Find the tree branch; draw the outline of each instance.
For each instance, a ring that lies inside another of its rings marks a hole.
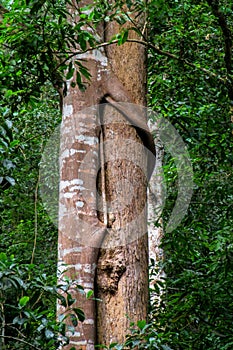
[[[39,348],[28,342],[16,337],[8,336],[4,336],[0,335],[1,338],[3,338],[15,340],[25,344],[28,345],[33,348],[33,349],[40,350]]]
[[[167,51],[164,51],[159,48],[151,43],[137,39],[127,39],[126,43],[127,42],[131,42],[140,44],[146,46],[146,47],[151,49],[156,53],[160,55],[165,56],[169,58],[174,59],[183,63],[188,66],[205,73],[206,74],[210,77],[214,78],[221,82],[223,84],[228,87],[230,83],[230,82],[227,77],[225,78],[224,78],[213,72],[207,69],[200,67],[197,65],[185,59],[183,59]],[[90,47],[85,50],[81,51],[71,52],[66,52],[66,53],[71,55],[58,64],[54,70],[55,72],[61,66],[68,61],[73,57],[77,55],[80,55],[90,51],[98,49],[103,48],[110,45],[117,44],[118,40],[117,39],[109,42],[107,42],[101,43],[93,47]],[[55,55],[59,52],[54,52]]]
[[[229,77],[224,78],[217,74],[207,69],[201,67],[187,60],[173,54],[167,51],[164,51],[155,45],[151,43],[146,41],[144,36],[143,39],[145,40],[136,39],[127,39],[127,42],[132,42],[137,43],[143,45],[152,50],[157,54],[179,61],[188,66],[193,68],[206,74],[210,77],[215,78],[228,88],[229,93],[229,97],[233,100],[233,90],[232,83],[230,77],[231,72],[232,74],[232,34],[227,24],[227,21],[224,15],[219,9],[218,4],[218,0],[207,0],[208,3],[217,19],[223,34],[225,46],[225,58],[224,58],[228,75]],[[100,43],[93,47],[90,47],[85,50],[82,50],[74,52],[65,52],[70,55],[58,64],[52,72],[56,72],[62,65],[68,61],[73,57],[79,54],[83,54],[90,51],[97,49],[103,48],[114,44],[118,44],[118,39],[108,42]],[[9,12],[0,4],[0,23],[2,19],[5,12]],[[62,52],[52,52],[55,54],[58,54]]]

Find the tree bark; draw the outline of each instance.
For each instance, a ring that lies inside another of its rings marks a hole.
[[[59,269],[73,279],[77,279],[77,283],[83,286],[86,292],[91,289],[101,301],[88,300],[74,288],[71,292],[76,300],[74,306],[83,308],[86,319],[76,327],[74,334],[70,334],[70,344],[62,347],[67,350],[75,346],[83,350],[93,350],[95,342],[108,345],[113,341],[122,342],[127,331],[130,321],[146,319],[148,299],[148,250],[146,216],[147,154],[143,145],[148,145],[153,152],[154,147],[153,140],[146,123],[146,115],[142,108],[123,104],[115,105],[115,101],[145,105],[145,56],[144,47],[135,43],[127,43],[120,47],[114,45],[104,50],[94,50],[79,56],[74,59],[85,58],[87,67],[91,74],[91,81],[85,82],[89,85],[84,93],[77,88],[71,87],[71,81],[67,82],[67,94],[63,102],[63,119],[61,129],[59,218]],[[104,31],[107,39],[119,30],[115,23],[111,23]],[[100,163],[100,154],[104,154],[104,170]],[[59,305],[58,314],[66,312],[65,308]],[[90,106],[95,106],[104,102],[109,102],[99,107],[84,109]],[[103,152],[98,148],[102,139]],[[107,202],[98,198],[105,195]],[[100,29],[100,34],[104,32]]]
[[[96,105],[100,97],[96,88],[97,75],[102,66],[100,61],[96,61],[90,57],[87,65],[93,80],[85,92],[81,92],[77,87],[73,88],[68,82],[67,96],[64,100],[63,115],[61,130],[60,173],[59,225],[58,253],[59,261],[59,269],[63,270],[67,270],[65,274],[71,278],[77,280],[79,285],[83,286],[85,291],[94,290],[94,280],[98,248],[100,246],[105,230],[98,219],[96,208],[96,176],[98,169],[98,122],[96,116],[96,111],[86,110],[85,112],[85,107]],[[86,318],[84,322],[79,324],[74,334],[70,334],[70,344],[63,348],[68,350],[73,346],[79,346],[79,349],[94,349],[94,345],[96,333],[95,314],[95,302],[91,299],[86,299],[86,296],[79,293],[77,289],[73,289],[72,293],[77,302],[74,306],[83,308]],[[60,305],[58,309],[58,315],[65,311]]]
[[[106,237],[103,245],[114,247],[100,250],[96,280],[97,297],[102,301],[97,303],[97,315],[98,343],[108,345],[112,342],[123,342],[131,321],[135,322],[141,319],[146,319],[147,315],[148,293],[148,258],[146,212],[146,180],[144,174],[140,171],[144,166],[143,152],[137,154],[136,148],[131,154],[132,163],[125,162],[123,158],[114,164],[106,164],[106,183],[107,199],[109,203],[114,203],[113,211],[115,220],[112,226],[112,235]],[[112,70],[117,77],[123,84],[129,95],[133,96],[132,101],[136,104],[145,105],[146,85],[145,52],[143,47],[134,43],[126,43],[122,46],[110,46],[105,50]],[[119,113],[111,111],[105,113],[106,125],[104,132],[105,141],[113,138],[121,149],[122,157],[127,153],[127,140],[134,142],[141,142],[135,129],[131,126],[127,126]],[[107,41],[119,30],[113,22],[107,26]],[[120,241],[119,237],[125,237],[125,244],[117,246],[114,242]],[[135,226],[132,222],[135,217],[143,213]],[[116,120],[122,122],[115,127],[109,122]],[[134,164],[141,164],[140,169]],[[111,115],[111,121],[108,120]]]

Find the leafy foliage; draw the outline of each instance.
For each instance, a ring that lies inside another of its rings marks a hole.
[[[165,236],[162,246],[165,254],[165,259],[162,263],[167,276],[162,303],[158,311],[155,307],[152,311],[155,315],[154,326],[159,333],[163,333],[163,338],[172,349],[231,349],[233,339],[230,325],[232,321],[232,255],[231,251],[232,239],[232,217],[231,213],[232,193],[232,159],[231,88],[226,81],[231,79],[226,62],[225,40],[223,31],[213,10],[206,2],[184,1],[180,2],[154,1],[155,7],[150,6],[151,25],[152,35],[149,39],[162,50],[174,55],[160,55],[151,48],[149,70],[149,97],[151,106],[161,115],[169,119],[179,132],[186,144],[192,161],[195,185],[193,197],[186,217],[178,228]],[[174,162],[170,155],[166,154],[164,162],[164,173],[167,183],[167,192],[166,207],[164,211],[164,221],[168,219],[176,198],[177,175]],[[218,5],[225,17],[230,32],[233,28],[233,18],[226,2],[219,0]]]
[[[51,261],[56,261],[56,244],[57,234],[56,229],[52,224],[42,205],[41,201],[38,196],[39,194],[36,188],[39,179],[38,170],[43,145],[60,119],[60,114],[57,109],[58,109],[57,95],[48,86],[44,88],[44,94],[50,93],[50,98],[47,99],[47,105],[43,104],[43,97],[34,103],[34,107],[27,105],[21,105],[14,112],[8,107],[4,108],[7,110],[6,118],[2,117],[2,129],[8,127],[6,135],[2,138],[5,143],[1,155],[3,164],[13,164],[9,169],[3,167],[1,175],[3,179],[1,188],[0,209],[0,218],[1,222],[0,233],[1,237],[0,244],[0,251],[3,251],[10,255],[13,254],[18,257],[24,262],[30,261],[34,243],[36,229],[38,232],[36,259],[37,263],[45,263],[41,259],[40,251],[45,250],[45,257],[47,257],[47,266],[51,271]],[[7,180],[9,177],[12,179],[9,186]],[[53,262],[54,267],[53,274],[57,269]]]
[[[2,117],[2,121],[0,125],[0,130],[1,136],[0,141],[1,145],[0,152],[0,159],[1,169],[0,184],[1,188],[5,189],[11,185],[15,185],[15,179],[10,176],[12,173],[15,166],[14,162],[10,159],[12,154],[14,151],[15,146],[17,146],[19,141],[15,138],[14,140],[13,131],[18,131],[15,129],[12,130],[13,126],[11,121]]]
[[[147,13],[148,39],[144,36],[144,25],[133,29],[140,34],[144,45],[148,43],[149,52],[148,65],[148,98],[150,106],[161,116],[169,119],[179,132],[186,144],[192,161],[195,185],[193,197],[186,217],[177,229],[165,236],[163,243],[165,259],[161,264],[166,273],[165,291],[160,306],[151,305],[150,324],[143,321],[131,325],[131,332],[124,345],[112,344],[109,349],[193,349],[224,350],[231,349],[233,344],[232,323],[232,264],[233,260],[232,229],[233,220],[232,213],[232,106],[232,59],[228,47],[232,40],[233,20],[231,5],[226,0],[212,1],[178,1],[152,0],[147,3],[140,1],[127,1],[128,10],[122,9],[125,1],[117,1],[113,5],[105,1],[97,1],[84,8],[77,6],[76,13],[80,19],[77,23],[66,9],[67,1],[63,0],[26,1],[18,0],[13,2],[4,1],[3,5],[8,8],[1,23],[0,54],[1,103],[0,147],[1,231],[0,250],[16,256],[16,261],[0,254],[1,317],[6,323],[6,333],[17,338],[23,334],[26,341],[40,348],[53,349],[58,339],[58,332],[64,333],[62,321],[55,323],[54,298],[58,296],[56,287],[33,264],[25,265],[31,258],[35,235],[35,212],[37,216],[37,227],[38,235],[35,262],[43,264],[39,251],[45,246],[46,261],[43,266],[45,273],[52,264],[54,275],[56,267],[56,246],[57,234],[39,200],[35,201],[35,191],[38,180],[38,167],[42,146],[60,119],[56,94],[51,86],[65,93],[64,80],[75,78],[72,83],[83,89],[90,76],[85,67],[85,62],[71,59],[79,47],[79,53],[88,51],[88,46],[102,46],[102,38],[97,37],[95,31],[100,22],[116,21],[120,26],[131,20],[130,14],[134,11]],[[174,159],[167,153],[164,160],[164,173],[167,185],[167,198],[163,218],[167,222],[176,199],[177,174]],[[129,39],[130,28],[123,27],[111,41],[120,45]],[[73,328],[80,321],[84,320],[82,309],[73,309],[70,317]],[[13,349],[27,349],[28,344],[8,339],[3,346]],[[60,297],[61,302],[72,307],[72,296]],[[19,265],[18,259],[25,264]],[[11,306],[9,300],[15,300]]]
[[[82,28],[83,23],[79,22],[76,26],[73,25],[71,16],[66,9],[66,1],[24,1],[18,0],[9,5],[10,11],[5,14],[2,25],[2,29],[1,44],[3,45],[4,57],[2,54],[2,65],[6,68],[2,75],[3,86],[8,86],[7,93],[9,99],[9,91],[12,91],[12,98],[18,95],[22,99],[26,102],[31,101],[39,96],[41,92],[41,88],[45,82],[49,81],[57,88],[64,88],[63,80],[68,79],[74,68],[68,61],[69,60],[70,46],[76,50],[78,43],[84,51],[88,42],[92,47],[95,41],[93,35]],[[76,66],[78,73],[80,69],[88,77],[87,71],[81,66]]]
[[[2,350],[9,349],[21,349],[26,350],[37,349],[56,350],[59,345],[68,343],[67,331],[72,332],[79,321],[83,322],[85,318],[82,310],[77,308],[71,308],[75,300],[68,291],[71,286],[78,288],[82,291],[81,287],[76,285],[75,281],[64,280],[63,284],[56,286],[56,277],[50,277],[45,274],[43,265],[37,266],[33,264],[21,264],[12,256],[8,258],[6,254],[2,253],[0,255],[0,312],[1,328],[0,344]],[[56,299],[60,300],[61,305],[67,308],[68,313],[62,316],[60,320],[56,321]],[[67,317],[71,319],[71,326],[66,326],[64,321]]]

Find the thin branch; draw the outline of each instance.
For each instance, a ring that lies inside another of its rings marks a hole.
[[[9,323],[5,325],[7,326],[6,327],[11,329],[17,332],[18,334],[18,336],[20,336],[25,339],[26,337],[17,327],[13,326],[12,327],[13,323]]]
[[[39,295],[38,297],[34,303],[31,307],[32,311],[36,305],[42,297],[44,293],[44,291],[42,291]]]
[[[144,30],[145,25],[147,22],[145,21],[143,28],[143,30],[141,31],[138,25],[139,24],[135,22],[133,18],[132,19],[126,11],[123,11],[125,15],[126,15],[128,19],[133,25],[140,34],[141,36],[140,42],[141,41],[144,39],[146,42],[147,40],[147,39],[145,35],[144,34],[145,31]]]
[[[151,49],[158,54],[182,62],[188,66],[201,71],[211,77],[216,78],[222,82],[222,83],[226,84],[227,79],[225,79],[216,74],[209,70],[198,66],[195,64],[185,59],[180,58],[180,57],[173,54],[167,51],[164,51],[159,48],[156,46],[150,43],[148,43],[133,39],[129,39],[128,41],[132,41],[143,44],[144,45]]]
[[[201,67],[185,59],[183,59],[167,51],[164,51],[155,45],[151,43],[147,42],[145,36],[141,33],[144,40],[134,39],[128,39],[127,42],[132,42],[140,44],[145,46],[151,49],[158,54],[181,62],[188,66],[189,66],[206,74],[210,77],[212,77],[218,80],[228,88],[229,95],[232,89],[232,100],[233,98],[233,90],[231,87],[231,82],[228,77],[224,78],[220,77],[219,75],[207,69]],[[218,0],[207,0],[208,4],[212,9],[213,13],[218,20],[221,30],[222,30],[225,44],[225,62],[227,71],[229,75],[232,71],[232,34],[227,24],[227,21],[224,15],[219,9],[218,4],[219,6]],[[52,72],[54,72],[73,57],[79,54],[83,54],[90,51],[118,43],[118,40],[111,40],[113,41],[101,43],[93,47],[90,47],[85,50],[81,50],[76,52],[66,52],[69,56],[58,64]],[[0,4],[0,23],[1,21],[1,15],[8,11]],[[127,15],[130,21],[132,22],[132,18]],[[54,54],[59,54],[59,52],[54,52]]]
[[[38,350],[42,350],[40,349],[34,345],[28,342],[16,337],[10,336],[3,335],[5,336],[0,335],[1,338],[10,339],[18,341],[27,345],[28,345],[34,349]]]
[[[145,38],[146,36],[145,32],[146,33],[148,23],[146,19],[146,21],[144,23],[142,31],[142,37]]]
[[[146,47],[151,49],[156,53],[163,56],[182,62],[188,66],[189,66],[195,69],[203,72],[209,76],[218,80],[223,84],[227,86],[229,82],[227,78],[228,77],[224,78],[221,77],[217,74],[209,70],[199,66],[185,59],[181,59],[180,57],[173,54],[167,51],[162,50],[156,46],[148,42],[139,40],[140,39],[127,39],[126,43],[127,42],[137,43],[146,46]],[[119,43],[117,39],[109,42],[100,43],[94,47],[90,47],[85,50],[82,50],[74,52],[66,52],[66,53],[71,55],[58,64],[54,70],[55,72],[61,66],[68,61],[74,57],[74,56],[83,54],[90,51],[95,50]],[[59,52],[55,52],[53,53],[57,53]]]

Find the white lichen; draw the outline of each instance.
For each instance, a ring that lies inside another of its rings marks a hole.
[[[82,143],[92,146],[98,144],[98,138],[95,136],[91,137],[93,136],[80,135],[75,137],[79,142],[84,142]]]
[[[63,111],[63,117],[65,118],[73,114],[73,106],[71,105],[64,104]]]

